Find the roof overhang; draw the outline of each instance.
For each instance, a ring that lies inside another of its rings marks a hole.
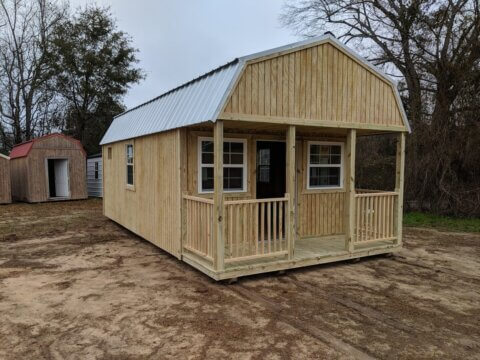
[[[131,109],[115,117],[109,128],[101,140],[100,145],[104,145],[115,142],[166,131],[209,121],[215,122],[220,115],[244,70],[248,64],[302,49],[319,45],[328,42],[369,69],[387,82],[391,86],[400,110],[405,129],[410,133],[411,129],[397,87],[397,83],[380,69],[369,62],[357,53],[342,43],[331,34],[327,34],[307,39],[302,41],[241,57],[165,93],[149,101]]]

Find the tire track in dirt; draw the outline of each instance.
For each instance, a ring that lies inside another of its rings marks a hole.
[[[275,318],[280,320],[299,331],[317,340],[326,345],[330,346],[341,354],[361,360],[375,360],[376,358],[332,335],[312,325],[304,323],[293,316],[285,313],[286,308],[280,304],[272,301],[252,291],[240,284],[231,284],[224,282],[215,282],[204,275],[195,273],[195,278],[189,278],[189,282],[209,288],[215,292],[220,293],[225,290],[248,302],[252,302],[257,305],[259,304],[264,308],[275,316]],[[172,261],[172,266],[181,272],[185,272],[185,268],[182,268],[182,264]]]
[[[323,299],[337,303],[351,310],[353,310],[359,313],[366,318],[370,319],[374,319],[393,328],[407,333],[407,334],[411,333],[411,329],[407,326],[401,324],[399,319],[396,319],[370,307],[364,305],[348,299],[341,298],[337,296],[330,295],[326,295],[322,292],[319,292],[317,288],[307,283],[301,282],[294,278],[289,277],[285,280],[291,283],[303,290],[308,291],[314,295],[314,296],[323,298]]]
[[[331,346],[336,350],[348,356],[352,356],[356,359],[365,360],[371,360],[375,358],[365,352],[322,330],[314,326],[301,321],[290,315],[287,315],[284,310],[286,310],[283,306],[268,299],[258,293],[254,292],[240,284],[228,285],[228,289],[255,303],[259,303],[268,310],[273,313],[280,319],[291,326],[324,343]]]
[[[480,282],[480,277],[473,276],[457,273],[448,268],[441,266],[435,265],[433,266],[423,265],[409,261],[403,256],[396,255],[395,257],[389,258],[385,258],[385,260],[393,261],[407,265],[411,266],[416,267],[434,272],[438,272],[458,278],[463,279],[474,280],[472,281]],[[421,258],[416,259],[421,261]]]

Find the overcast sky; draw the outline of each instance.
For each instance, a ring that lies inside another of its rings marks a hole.
[[[131,88],[125,99],[125,104],[129,108],[157,96],[166,91],[237,57],[283,45],[300,40],[289,30],[281,27],[278,18],[282,8],[283,0],[136,0],[70,0],[72,7],[93,3],[109,7],[116,18],[120,29],[131,35],[133,44],[138,50],[139,65],[145,72],[147,76],[145,80]]]

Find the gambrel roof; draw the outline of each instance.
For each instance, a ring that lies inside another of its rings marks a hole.
[[[325,43],[330,43],[367,68],[391,86],[406,129],[410,132],[410,127],[399,96],[396,84],[392,79],[339,41],[329,33],[322,36],[246,56],[239,58],[167,92],[145,103],[131,109],[115,117],[111,125],[101,141],[101,145],[169,130],[210,121],[215,122],[228,100],[238,81],[248,64],[256,60],[299,50]]]
[[[59,133],[54,133],[35,138],[16,145],[13,147],[10,153],[10,159],[14,159],[28,156],[35,143],[56,137],[59,137],[78,145],[78,147],[86,156],[86,153],[80,141],[69,136]]]

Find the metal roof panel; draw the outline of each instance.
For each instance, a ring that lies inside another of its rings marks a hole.
[[[223,100],[224,96],[237,73],[237,69],[244,64],[237,61],[233,61],[194,80],[168,92],[148,102],[119,115],[115,118],[101,141],[101,145],[169,130],[216,119],[217,110]]]

